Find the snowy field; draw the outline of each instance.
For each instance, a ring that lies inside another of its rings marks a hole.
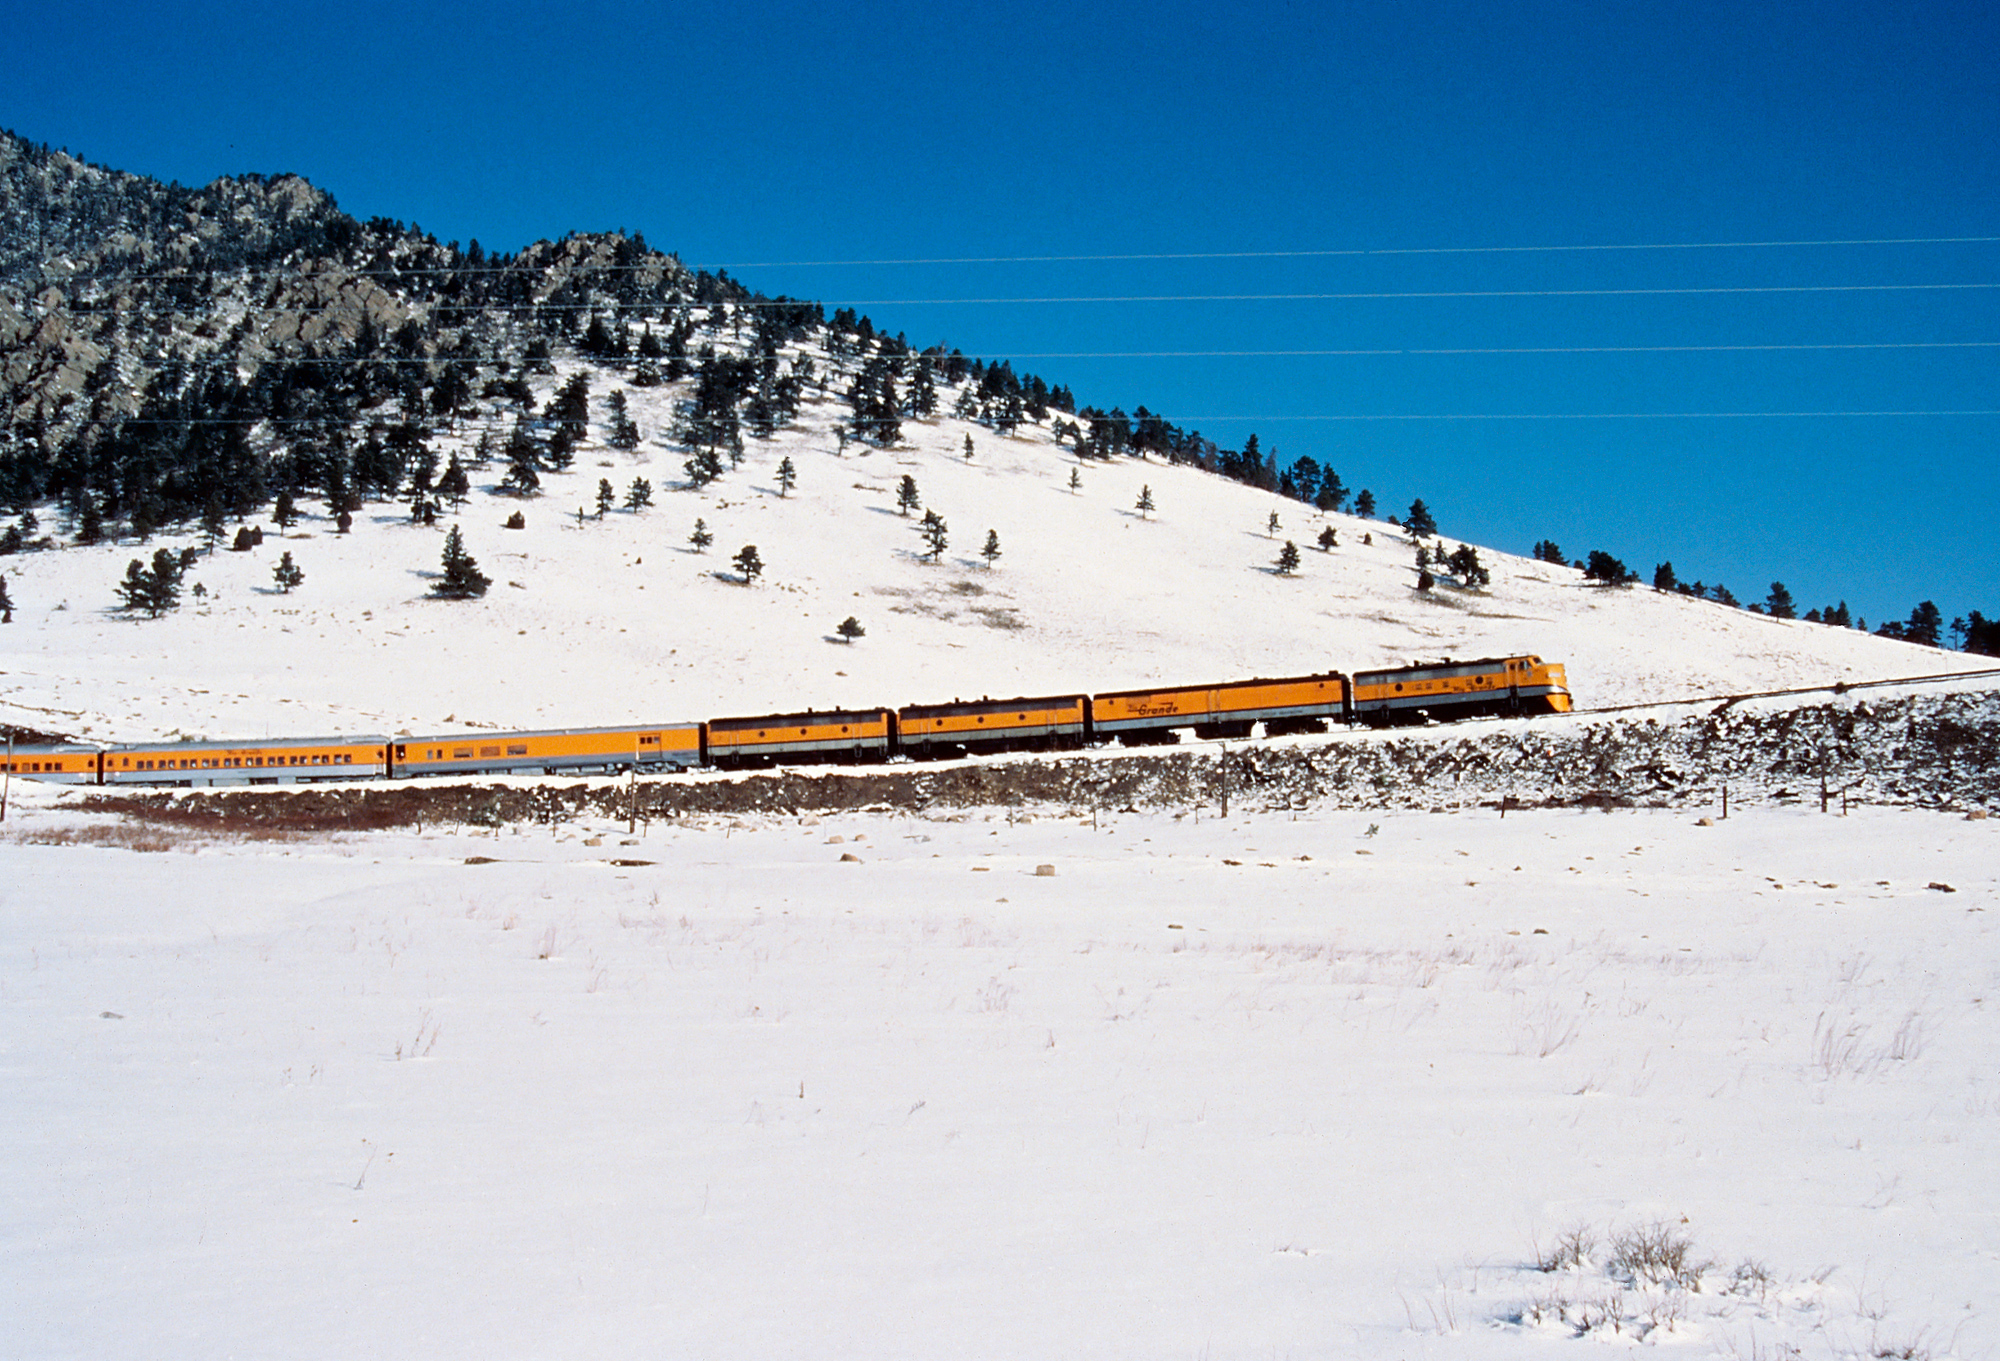
[[[1567,1357],[1636,1344],[1725,1357],[1992,1357],[2000,1347],[1999,823],[1907,810],[1745,810],[1711,827],[1686,812],[1379,814],[929,820],[886,816],[654,826],[634,844],[614,825],[295,841],[212,840],[73,814],[54,791],[15,787],[0,853],[0,1357]]]

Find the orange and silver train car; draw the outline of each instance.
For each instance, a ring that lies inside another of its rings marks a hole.
[[[1127,746],[1174,741],[1176,729],[1192,728],[1199,738],[1248,736],[1256,723],[1263,722],[1267,736],[1324,731],[1329,723],[1347,721],[1348,686],[1346,678],[1338,672],[1281,679],[1256,679],[1205,686],[1126,691],[1091,697],[1091,729],[1098,739],[1116,738]]]
[[[396,739],[391,755],[391,773],[394,778],[458,774],[548,774],[589,771],[605,772],[678,770],[702,764],[701,724],[688,723],[644,728],[623,727],[555,730],[536,732],[479,733]]]
[[[784,763],[882,762],[892,754],[894,715],[885,709],[815,712],[709,720],[705,725],[708,764],[724,768]]]
[[[383,777],[388,773],[388,739],[380,736],[289,739],[259,743],[204,742],[119,745],[102,751],[101,783],[189,787],[294,783]]]
[[[1533,656],[1516,656],[1358,672],[1353,677],[1352,717],[1355,721],[1381,726],[1494,715],[1517,715],[1571,712],[1572,705],[1564,667]]]
[[[1088,697],[1079,695],[968,701],[904,707],[896,712],[896,742],[899,752],[914,757],[954,756],[979,751],[1050,750],[1081,746],[1088,736]]]
[[[94,784],[99,782],[100,748],[64,743],[53,746],[18,746],[9,754],[0,748],[0,767],[10,774],[53,783]]]

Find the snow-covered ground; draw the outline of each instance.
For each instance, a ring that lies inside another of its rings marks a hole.
[[[0,630],[0,720],[102,741],[188,734],[218,738],[680,721],[789,708],[909,704],[982,694],[1057,693],[1379,666],[1421,659],[1531,653],[1565,661],[1579,704],[1602,705],[1939,672],[1991,662],[1812,624],[1780,621],[1643,588],[1602,591],[1572,570],[1482,548],[1494,579],[1489,591],[1415,593],[1414,546],[1387,523],[1329,514],[1195,470],[1127,459],[1081,464],[1041,426],[1007,437],[953,418],[906,422],[903,448],[841,451],[832,426],[848,409],[835,397],[809,399],[796,427],[750,445],[742,465],[702,493],[685,490],[684,452],[661,441],[682,386],[628,391],[646,442],[631,454],[593,444],[525,504],[490,493],[505,468],[488,465],[456,523],[493,588],[484,600],[451,604],[429,598],[446,526],[414,528],[395,505],[371,505],[347,537],[316,513],[251,553],[215,552],[188,575],[207,593],[157,621],[113,609],[126,561],[191,537],[20,555],[3,561],[17,622]],[[906,474],[950,528],[942,562],[923,561],[917,514],[899,515],[895,489]],[[656,488],[653,508],[593,518],[600,477],[622,498],[638,476]],[[768,567],[755,586],[738,585],[729,558],[753,543]],[[297,592],[277,594],[271,572],[285,550],[306,575]],[[1454,546],[1449,495],[1412,470]],[[622,374],[593,369],[593,419]],[[1271,570],[1287,539],[1304,554],[1296,577]],[[434,442],[441,457],[474,443],[473,426]],[[781,499],[774,470],[789,455],[798,487]],[[687,543],[697,516],[716,536],[706,554]],[[852,614],[868,632],[850,646],[834,630]],[[1004,553],[990,570],[979,552],[992,529]],[[535,382],[543,399],[576,365]],[[1134,507],[1146,487],[1158,509],[1145,517]],[[1315,547],[1329,525],[1341,546]],[[518,508],[528,527],[501,527]]]
[[[1476,1357],[1561,1356],[1638,1342],[1701,1357],[1992,1356],[2000,1342],[1999,824],[1909,810],[1750,810],[1708,827],[1686,812],[1400,813],[932,820],[887,816],[655,825],[639,839],[612,825],[263,842],[205,838],[77,815],[69,794],[16,784],[0,850],[0,1357]],[[1579,1227],[1596,1241],[1578,1265],[1535,1271]]]
[[[1878,807],[1845,818],[1765,806],[1701,827],[1692,812],[1259,812],[933,817],[887,815],[531,828],[260,840],[198,835],[77,812],[78,793],[14,783],[0,849],[0,1358],[281,1356],[1162,1357],[1516,1356],[1635,1341],[1734,1356],[1993,1356],[2000,1345],[2000,1088],[1994,822]],[[477,490],[456,521],[494,588],[481,602],[429,600],[443,535],[373,506],[348,537],[311,515],[255,552],[204,557],[182,610],[147,621],[111,609],[132,543],[6,558],[15,622],[0,629],[0,720],[92,740],[600,724],[1359,668],[1420,658],[1530,652],[1566,662],[1579,704],[1606,705],[1977,668],[1981,660],[1651,592],[1591,589],[1573,571],[1486,550],[1492,589],[1414,594],[1413,547],[1388,524],[1329,515],[1188,469],[1127,460],[1081,465],[1034,426],[1012,439],[950,419],[907,424],[904,448],[840,452],[827,400],[703,493],[680,490],[682,454],[658,441],[673,389],[631,392],[647,442],[631,455],[592,445],[525,504]],[[906,473],[951,528],[944,561],[931,564],[894,491]],[[658,504],[578,521],[602,477],[621,496],[643,475]],[[768,571],[746,588],[727,561],[750,542]],[[289,549],[306,582],[278,595],[271,567]],[[1296,578],[1270,570],[1287,538],[1305,552]],[[799,485],[780,498],[774,468],[789,454]],[[706,554],[687,545],[697,515],[716,535]]]

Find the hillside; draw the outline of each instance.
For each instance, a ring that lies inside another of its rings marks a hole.
[[[1010,437],[952,417],[904,423],[902,444],[881,450],[836,438],[843,402],[808,398],[794,427],[748,445],[742,465],[700,492],[686,490],[685,451],[663,438],[685,383],[629,391],[643,443],[630,453],[590,440],[567,473],[545,472],[539,497],[494,495],[501,467],[474,468],[464,510],[421,528],[397,505],[370,504],[346,536],[311,505],[288,535],[267,522],[261,549],[205,555],[187,577],[206,591],[157,621],[115,610],[114,590],[128,558],[199,541],[193,533],[17,556],[8,565],[16,610],[0,697],[10,721],[92,738],[554,726],[1131,685],[1390,664],[1420,658],[1530,651],[1566,661],[1580,706],[1974,668],[1983,660],[1642,589],[1590,586],[1576,570],[1482,549],[1491,587],[1415,592],[1412,544],[1390,524],[1324,512],[1187,467],[1131,458],[1082,462],[1031,421]],[[427,596],[449,523],[495,584],[484,600],[450,604]],[[895,491],[906,474],[950,528],[942,561],[924,561],[917,514],[899,515]],[[653,507],[594,515],[599,478],[623,495],[638,476],[656,488]],[[472,456],[480,429],[505,432],[499,407],[434,442],[438,454]],[[728,560],[745,543],[757,544],[767,572],[746,588]],[[278,595],[270,574],[287,550],[307,577],[295,594]],[[573,359],[532,381],[542,402],[579,366]],[[1303,549],[1295,577],[1271,570],[1285,539]],[[599,398],[626,376],[593,364],[590,389]],[[686,542],[698,516],[717,537],[705,554]],[[790,456],[798,486],[781,498],[773,470]],[[850,646],[833,629],[851,614],[868,633]],[[991,529],[1004,553],[990,569],[977,553]],[[1148,486],[1158,509],[1145,518],[1133,507]],[[1312,546],[1328,525],[1340,539],[1330,552]],[[519,509],[526,529],[501,527]]]

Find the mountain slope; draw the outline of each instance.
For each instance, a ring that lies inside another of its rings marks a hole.
[[[187,576],[206,593],[157,621],[116,611],[113,590],[127,559],[156,548],[125,543],[22,555],[9,561],[17,623],[8,628],[0,713],[19,723],[96,738],[556,726],[1133,685],[1377,666],[1424,658],[1530,652],[1566,661],[1581,706],[1974,668],[1983,660],[1642,589],[1597,588],[1572,569],[1487,551],[1491,587],[1415,592],[1412,544],[1389,524],[1330,514],[1186,467],[1128,458],[1082,463],[1031,422],[1010,438],[954,418],[906,422],[901,446],[875,450],[836,438],[845,403],[809,396],[794,427],[749,445],[741,466],[700,492],[686,489],[685,452],[662,437],[685,384],[630,392],[644,441],[630,453],[590,441],[567,473],[544,473],[541,497],[496,496],[500,466],[477,468],[464,510],[432,527],[414,526],[396,505],[369,505],[346,536],[310,507],[288,536],[271,524],[260,550],[204,556]],[[428,597],[449,522],[495,584],[484,600],[453,604]],[[942,561],[924,561],[917,514],[898,514],[895,490],[907,474],[950,528]],[[622,498],[636,476],[656,487],[652,508],[594,514],[600,477]],[[744,587],[728,561],[743,544],[757,544],[767,572]],[[277,594],[271,569],[287,550],[307,576],[295,594]],[[473,455],[480,422],[435,441],[438,453]],[[1299,573],[1281,577],[1271,567],[1287,538],[1303,548]],[[780,498],[775,465],[789,455],[798,471],[797,489]],[[697,516],[717,537],[705,554],[686,543]],[[623,375],[590,365],[592,393],[606,394]],[[990,569],[977,553],[990,528],[1004,552]],[[849,645],[833,629],[851,614],[868,632]],[[581,365],[533,380],[542,399]],[[1310,547],[1328,525],[1341,541],[1331,552]],[[1145,518],[1134,508],[1143,485],[1159,508]],[[501,527],[519,509],[526,529]]]

